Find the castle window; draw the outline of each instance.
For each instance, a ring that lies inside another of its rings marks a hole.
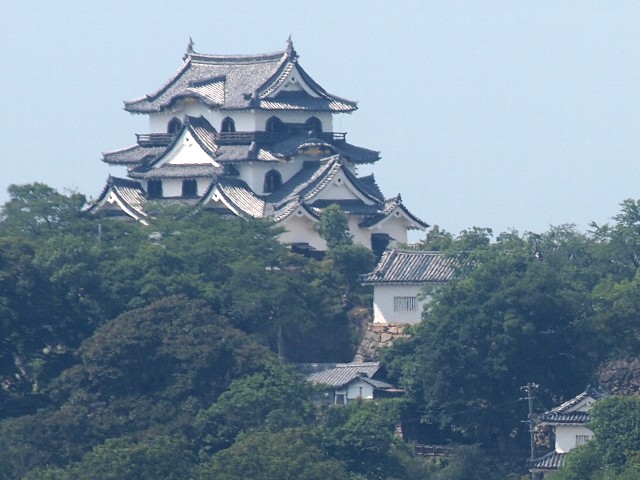
[[[194,179],[187,179],[182,181],[182,197],[197,197],[197,181]]]
[[[277,116],[272,116],[267,120],[265,130],[271,133],[281,133],[285,132],[285,125]]]
[[[174,117],[169,121],[167,128],[167,133],[171,134],[175,134],[179,132],[182,128],[183,124],[182,123],[178,118]]]
[[[305,121],[305,127],[309,133],[320,133],[323,131],[322,128],[322,124],[320,120],[316,117],[311,117]]]
[[[263,192],[265,193],[269,193],[273,192],[279,188],[282,184],[282,179],[281,175],[278,171],[274,170],[269,170],[265,175],[264,185]]]
[[[221,128],[221,132],[223,133],[227,133],[236,132],[236,130],[235,123],[233,119],[229,117],[225,117],[222,121]]]
[[[162,198],[163,194],[162,187],[162,180],[149,180],[147,187],[147,193],[150,198]]]
[[[394,299],[394,311],[399,312],[418,311],[418,306],[417,297],[411,296],[395,296]]]

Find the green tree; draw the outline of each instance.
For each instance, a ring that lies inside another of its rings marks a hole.
[[[348,223],[348,217],[338,204],[332,204],[324,209],[317,224],[317,228],[319,235],[326,241],[328,248],[333,248],[342,245],[351,245],[353,242],[353,237],[350,231]]]
[[[412,339],[394,346],[385,358],[392,372],[399,376],[414,406],[422,415],[422,423],[440,428],[445,438],[467,442],[480,442],[486,447],[496,447],[507,450],[514,444],[513,432],[525,413],[524,406],[519,401],[521,385],[533,380],[545,386],[539,397],[545,399],[570,393],[584,386],[599,360],[587,352],[594,342],[588,335],[589,293],[598,277],[582,270],[593,260],[592,244],[588,238],[567,227],[559,227],[544,235],[518,235],[514,232],[500,235],[493,244],[488,242],[486,232],[477,229],[461,237],[452,248],[457,255],[461,269],[459,277],[437,293],[421,324],[415,327]],[[524,445],[528,437],[522,432],[517,438]],[[580,363],[566,360],[580,357]]]
[[[339,461],[326,457],[314,438],[303,429],[290,429],[278,433],[264,432],[254,432],[248,435],[244,435],[231,447],[220,452],[197,469],[196,480],[208,480],[214,478],[218,480],[242,480],[250,478],[265,480],[300,479],[311,480],[343,480],[350,477],[343,464]]]
[[[291,368],[275,362],[266,363],[263,371],[234,380],[227,391],[220,396],[217,402],[199,414],[197,419],[203,443],[207,452],[212,452],[231,446],[239,434],[255,431],[266,431],[277,432],[289,427],[296,427],[311,424],[314,418],[315,410],[309,400],[311,396],[311,387],[302,376]]]
[[[55,230],[68,225],[81,218],[82,210],[86,200],[82,194],[74,193],[68,196],[61,194],[51,187],[41,183],[33,183],[24,185],[12,185],[7,189],[11,199],[4,204],[0,213],[0,235],[24,235],[38,237],[48,234]]]
[[[106,480],[181,480],[189,477],[191,469],[196,460],[189,454],[188,446],[184,440],[165,436],[148,436],[140,441],[136,441],[124,438],[106,440],[104,444],[97,446],[83,457],[81,461],[73,463],[64,468],[48,467],[35,469],[24,476],[24,480],[93,480],[97,479]]]

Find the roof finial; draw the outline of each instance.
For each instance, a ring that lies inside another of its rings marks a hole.
[[[291,34],[290,34],[287,40],[287,48],[286,53],[287,53],[289,57],[296,58],[297,54],[294,48]]]
[[[194,53],[194,48],[193,50],[194,42],[191,36],[189,38],[189,42],[187,46],[186,53],[189,54]]]

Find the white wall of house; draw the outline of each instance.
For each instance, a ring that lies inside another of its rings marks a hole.
[[[569,451],[585,440],[587,438],[592,438],[594,433],[583,425],[568,425],[562,424],[555,427],[555,451],[561,453],[565,453]]]
[[[347,385],[347,401],[353,401],[359,399],[373,399],[374,390],[371,385],[359,379],[354,381]]]
[[[371,385],[359,379],[356,379],[349,384],[341,388],[335,389],[334,394],[333,403],[339,403],[337,404],[347,403],[361,399],[366,400],[370,400],[374,398],[374,390]]]
[[[427,302],[417,299],[421,292],[423,285],[419,284],[404,284],[402,285],[374,285],[374,296],[373,301],[374,319],[374,323],[402,323],[415,324],[420,322],[423,309],[423,305]]]

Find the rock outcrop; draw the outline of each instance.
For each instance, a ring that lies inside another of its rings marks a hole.
[[[640,359],[636,357],[629,357],[621,359],[613,360],[605,364],[598,372],[598,381],[600,385],[604,390],[613,395],[634,395],[640,393]]]

